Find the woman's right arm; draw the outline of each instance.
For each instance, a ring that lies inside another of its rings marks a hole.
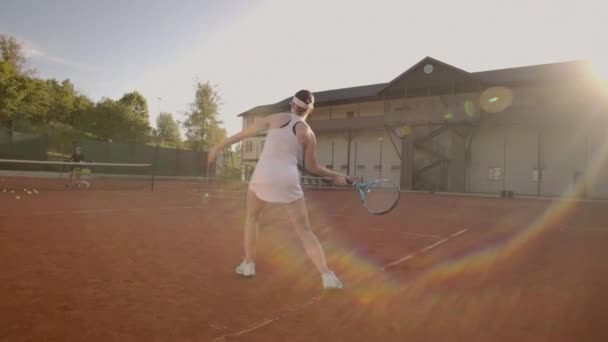
[[[253,121],[253,124],[249,125],[239,132],[225,139],[225,140],[211,148],[208,153],[208,165],[210,165],[215,161],[218,152],[229,146],[242,140],[249,137],[252,137],[269,128],[270,116]]]

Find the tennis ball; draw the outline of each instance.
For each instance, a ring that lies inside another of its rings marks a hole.
[[[19,200],[20,198],[20,196],[16,196],[16,199]]]
[[[10,193],[12,194],[16,191],[13,190],[11,190]]]
[[[209,197],[209,194],[207,193],[204,194],[205,197]]]
[[[30,195],[33,193],[30,191],[27,192],[29,196]]]
[[[3,192],[6,193],[6,189],[3,189]]]

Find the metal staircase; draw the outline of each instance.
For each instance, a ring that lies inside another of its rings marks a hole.
[[[419,167],[415,166],[413,183],[413,188],[416,190],[439,191],[443,191],[447,190],[447,184],[439,177],[430,177],[427,175],[430,171],[438,168],[445,167],[450,163],[450,159],[444,152],[440,151],[434,146],[430,146],[429,142],[433,141],[437,137],[449,129],[447,125],[443,125],[424,136],[417,138],[413,143],[415,149],[415,153],[422,153],[429,157],[429,161],[426,165]]]

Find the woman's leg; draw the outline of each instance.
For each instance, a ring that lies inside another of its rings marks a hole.
[[[302,198],[286,205],[287,210],[290,220],[294,227],[296,232],[303,244],[307,254],[310,258],[318,270],[322,275],[330,272],[326,260],[322,247],[317,238],[311,229],[307,210],[304,198]]]
[[[261,211],[265,204],[265,202],[259,199],[254,192],[248,190],[246,204],[246,220],[244,230],[244,237],[245,263],[252,263],[255,261],[256,253],[256,247],[258,236],[258,224]]]

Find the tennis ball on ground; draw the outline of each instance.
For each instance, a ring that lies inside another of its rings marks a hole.
[[[20,196],[16,196],[16,199],[19,200],[20,198]]]
[[[15,192],[16,191],[12,190],[10,192],[11,194]]]
[[[1,190],[5,193],[6,193],[6,189]]]
[[[27,192],[29,196],[30,195],[33,193],[30,191]]]
[[[204,195],[205,197],[209,197],[209,195],[206,191]]]

